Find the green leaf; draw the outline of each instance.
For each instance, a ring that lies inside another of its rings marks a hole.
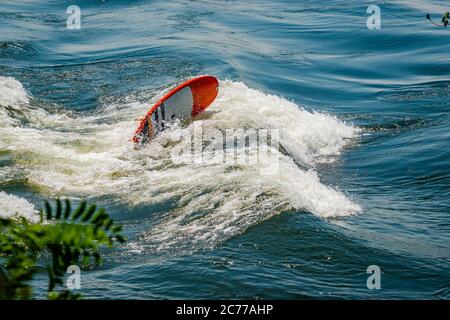
[[[55,217],[58,221],[61,217],[62,213],[62,207],[61,202],[59,198],[57,198],[56,201],[56,213]]]
[[[105,219],[103,223],[103,225],[105,229],[105,230],[109,230],[113,223],[113,220],[112,219],[108,217],[108,218]]]
[[[71,210],[71,204],[69,200],[67,199],[65,199],[65,206],[64,219],[66,219],[70,216]]]
[[[29,283],[37,272],[37,260],[46,267],[48,276],[48,299],[79,299],[80,295],[71,292],[63,288],[64,278],[67,267],[72,264],[84,266],[91,262],[101,264],[101,248],[111,247],[115,243],[122,243],[127,240],[121,233],[122,229],[120,225],[115,224],[103,208],[96,210],[95,204],[87,207],[86,202],[82,201],[75,211],[71,212],[71,205],[69,200],[65,199],[65,207],[63,213],[62,200],[56,199],[56,212],[54,216],[49,202],[45,201],[45,209],[48,220],[54,219],[69,218],[72,214],[72,220],[64,223],[31,223],[24,218],[16,219],[0,219],[0,299],[28,299],[32,297],[32,287]]]
[[[82,221],[86,222],[87,221],[88,221],[96,210],[96,206],[95,204],[91,204],[93,205],[89,206],[88,210],[83,213],[82,217]]]
[[[48,201],[45,201],[46,214],[46,218],[47,220],[51,220],[52,218],[52,209]]]
[[[86,208],[86,201],[82,201],[74,212],[72,218],[72,220],[77,220],[84,212]]]
[[[101,256],[99,252],[94,252],[93,255],[96,264],[100,264],[101,262]]]
[[[121,225],[117,225],[117,224],[113,226],[112,231],[113,233],[117,233],[122,231],[122,227]]]
[[[105,210],[102,208],[100,208],[92,218],[91,222],[95,224],[98,224],[98,222],[103,222],[104,219],[108,217],[108,215],[106,215]]]
[[[126,238],[124,236],[120,235],[116,235],[116,240],[121,243],[125,243],[126,242]]]

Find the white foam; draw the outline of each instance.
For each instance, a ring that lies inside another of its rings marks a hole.
[[[35,206],[24,199],[15,195],[8,194],[0,190],[0,218],[24,217],[33,222],[39,221],[39,217],[38,212],[35,208]]]
[[[318,163],[332,161],[334,157],[339,155],[349,138],[354,138],[359,130],[340,121],[333,116],[315,112],[308,112],[294,103],[274,95],[265,94],[257,90],[248,88],[245,84],[228,81],[222,81],[220,85],[221,95],[211,110],[217,110],[214,119],[222,122],[221,126],[234,128],[241,127],[264,128],[272,128],[281,130],[282,135],[280,140],[282,145],[294,159],[313,165]]]
[[[17,126],[12,130],[6,127],[0,127],[0,150],[6,150],[14,154],[14,166],[0,167],[0,177],[3,170],[15,170],[27,178],[31,185],[50,195],[78,197],[111,196],[131,206],[171,201],[176,201],[176,209],[170,212],[159,225],[145,233],[145,240],[157,249],[169,248],[184,243],[198,243],[202,245],[214,245],[244,231],[250,226],[290,208],[305,210],[322,217],[333,217],[349,215],[359,211],[359,206],[339,191],[322,183],[317,172],[316,164],[334,161],[346,146],[358,133],[358,129],[341,121],[330,115],[306,111],[292,102],[248,88],[244,83],[221,80],[219,96],[210,108],[201,117],[205,130],[212,129],[224,130],[228,128],[271,128],[281,130],[280,142],[288,154],[276,152],[280,160],[278,173],[270,176],[262,175],[260,168],[272,160],[264,156],[258,164],[233,166],[227,164],[201,165],[190,164],[176,165],[172,163],[171,152],[174,146],[187,143],[179,137],[190,133],[193,125],[177,126],[163,133],[141,150],[135,150],[130,139],[137,125],[136,119],[148,112],[149,104],[133,103],[107,106],[96,114],[73,116],[50,114],[42,110],[31,110],[27,119],[32,123],[28,126]],[[300,168],[295,162],[305,164],[306,168]]]
[[[16,106],[20,104],[29,104],[29,97],[23,86],[20,82],[13,78],[9,77],[4,77],[0,76],[0,106]]]
[[[11,110],[15,110],[22,105],[29,103],[29,97],[22,84],[18,81],[13,78],[9,77],[4,77],[0,76],[0,127],[11,126],[17,124],[17,120],[10,116],[8,110],[5,108],[7,107]]]

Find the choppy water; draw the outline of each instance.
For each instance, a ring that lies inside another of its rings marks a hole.
[[[87,198],[106,207],[113,217],[123,223],[130,244],[112,252],[105,252],[105,265],[82,275],[82,294],[96,298],[449,298],[450,170],[449,31],[432,26],[423,16],[431,12],[437,21],[448,8],[443,1],[386,1],[381,4],[382,30],[366,29],[367,7],[372,1],[339,2],[298,1],[77,1],[82,11],[81,30],[66,29],[66,1],[37,1],[11,3],[0,1],[0,211],[4,216],[18,212],[33,219],[35,207],[42,206],[42,199],[56,197]],[[179,137],[191,132],[193,123],[175,125],[142,150],[135,150],[129,141],[140,117],[146,113],[152,103],[175,84],[199,74],[215,74],[220,80],[219,97],[202,117],[205,132],[233,128],[281,130],[278,174],[267,175],[260,173],[268,158],[255,164],[175,165],[170,158],[173,147],[181,144]],[[382,289],[373,291],[366,289],[367,266],[378,265],[382,272]]]

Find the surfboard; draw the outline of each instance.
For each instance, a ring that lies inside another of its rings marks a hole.
[[[174,88],[153,105],[148,112],[145,117],[141,119],[138,127],[134,134],[133,138],[134,144],[141,145],[148,141],[162,131],[166,129],[167,125],[177,119],[186,119],[194,117],[205,110],[215,99],[218,93],[218,81],[214,76],[204,75],[189,80]]]

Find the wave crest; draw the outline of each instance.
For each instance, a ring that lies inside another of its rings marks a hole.
[[[9,114],[0,113],[0,122],[10,124],[0,127],[0,149],[14,154],[14,163],[10,166],[0,167],[0,177],[5,169],[25,175],[30,185],[51,195],[76,197],[109,196],[131,206],[147,204],[170,203],[174,209],[164,215],[156,225],[141,236],[151,248],[162,249],[185,243],[200,243],[207,246],[214,245],[244,231],[250,226],[290,208],[305,210],[322,217],[332,217],[348,215],[359,211],[360,207],[339,191],[322,183],[319,178],[316,164],[335,160],[350,141],[358,135],[358,129],[339,120],[331,115],[307,111],[290,101],[249,88],[243,83],[228,81],[220,81],[219,96],[213,104],[198,120],[202,120],[206,128],[224,130],[231,128],[268,128],[280,130],[280,140],[283,150],[277,151],[280,166],[277,174],[268,176],[260,174],[260,166],[271,159],[263,159],[262,163],[234,166],[224,163],[202,166],[188,163],[175,165],[171,160],[171,151],[174,145],[185,143],[178,138],[192,130],[193,123],[182,126],[177,125],[163,133],[141,150],[134,150],[130,138],[137,124],[134,119],[146,113],[150,105],[136,102],[119,105],[110,105],[96,113],[68,116],[60,114],[51,114],[42,109],[28,118],[35,122],[28,126],[15,125],[14,131],[10,128],[16,120]],[[16,96],[3,98],[9,104],[30,102],[16,81],[7,80],[8,85],[16,88],[9,92]]]

